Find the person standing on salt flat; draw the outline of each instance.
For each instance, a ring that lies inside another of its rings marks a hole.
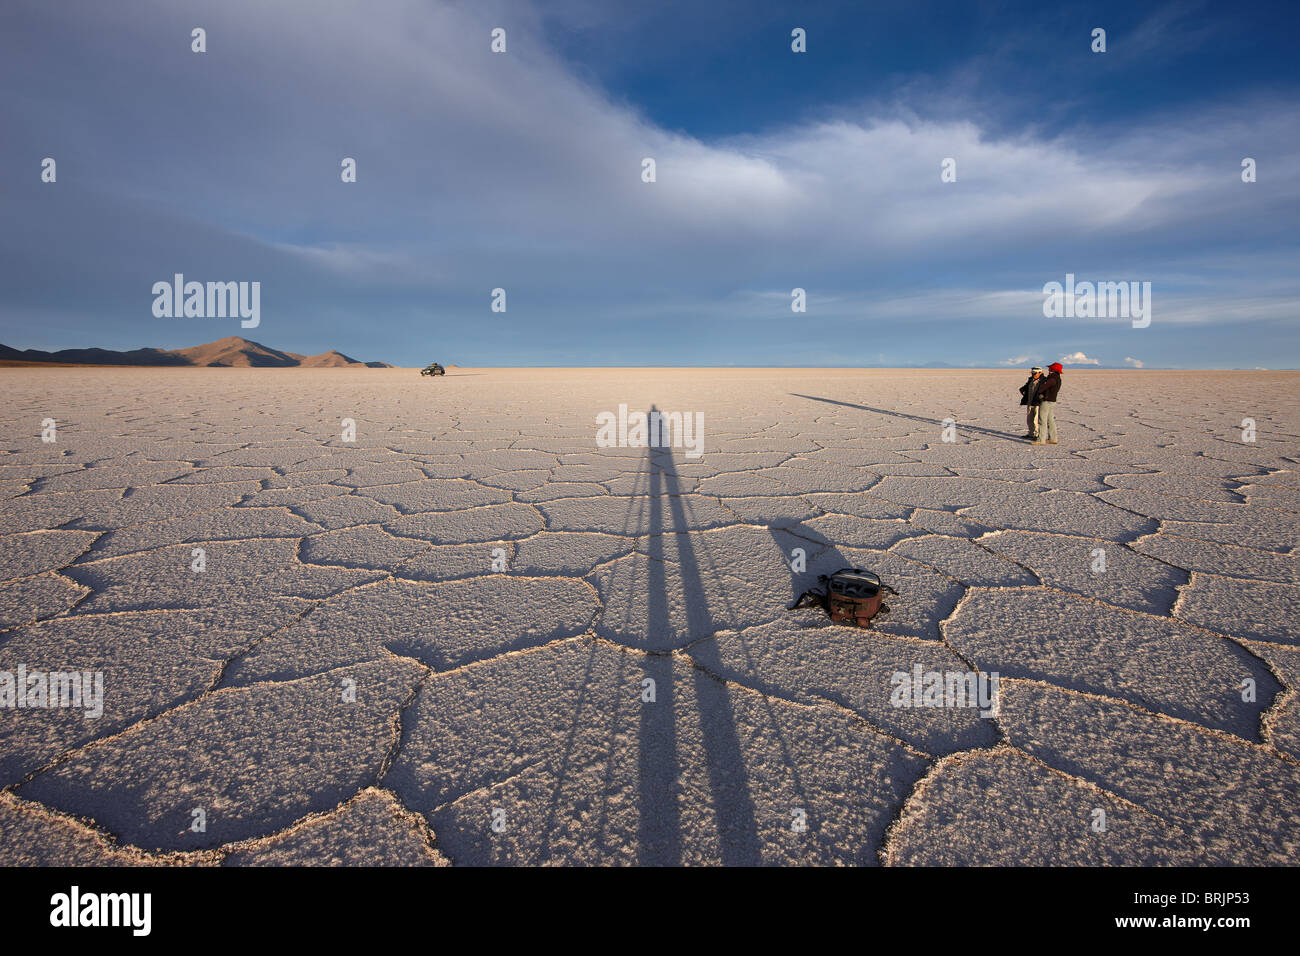
[[[1061,383],[1062,364],[1058,362],[1049,366],[1050,374],[1043,378],[1036,393],[1040,400],[1038,437],[1031,443],[1037,445],[1058,443],[1054,411]]]
[[[1043,369],[1039,366],[1034,366],[1031,370],[1030,378],[1019,389],[1022,396],[1021,405],[1027,406],[1026,422],[1028,431],[1024,438],[1036,441],[1038,437],[1039,425],[1040,398],[1036,394],[1041,381]]]

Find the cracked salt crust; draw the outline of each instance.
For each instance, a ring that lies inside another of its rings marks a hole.
[[[105,670],[105,716],[88,721],[59,710],[0,711],[0,832],[20,863],[212,865],[523,863],[1295,863],[1300,857],[1300,678],[1292,616],[1299,600],[1300,467],[1296,375],[1261,390],[1251,373],[1073,373],[1059,410],[1062,444],[1038,449],[1023,443],[1009,373],[868,370],[481,370],[426,386],[405,370],[223,370],[220,376],[113,369],[8,369],[0,385],[0,665]],[[890,706],[889,673],[914,666],[1001,672],[1005,697],[998,717]],[[817,575],[851,563],[874,569],[903,593],[869,633],[831,625],[816,611],[784,608]],[[594,446],[596,412],[621,405],[703,411],[706,453]],[[1257,443],[1237,441],[1243,414],[1258,421]],[[210,810],[205,834],[187,827],[194,804]],[[40,443],[37,422],[58,419],[59,441]],[[340,441],[341,419],[357,422],[356,442]],[[958,441],[941,441],[941,419],[953,417]],[[357,681],[356,704],[339,697],[344,678]],[[205,549],[207,570],[189,570],[193,548]],[[1108,816],[1104,835],[1088,828],[1096,808]],[[1093,548],[1107,549],[1106,571],[1092,570]]]

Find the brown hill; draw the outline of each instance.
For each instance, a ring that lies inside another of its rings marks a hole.
[[[291,367],[297,365],[297,361],[288,354],[236,336],[231,336],[210,343],[171,352],[187,359],[189,364],[200,366],[219,367]]]
[[[313,356],[277,350],[238,336],[231,336],[210,343],[177,350],[144,348],[128,351],[118,351],[95,348],[61,350],[54,352],[30,349],[20,351],[0,344],[0,361],[7,365],[31,364],[169,366],[238,367],[393,367],[387,363],[378,362],[363,363],[333,350]]]
[[[303,367],[344,367],[359,366],[363,364],[335,350],[331,350],[318,355],[303,357],[299,363]]]

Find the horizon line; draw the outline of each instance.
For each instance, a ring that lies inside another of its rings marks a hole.
[[[731,370],[780,370],[919,371],[952,372],[976,371],[1027,372],[1028,367],[1012,366],[859,365],[757,365],[647,364],[528,365],[460,365],[444,362],[444,368],[472,370],[497,369],[580,370],[584,369]],[[60,362],[0,359],[0,368],[71,368],[146,369],[164,371],[181,371],[201,369],[252,369],[262,371],[304,371],[337,370],[360,371],[356,366],[270,366],[248,365],[168,365],[113,363]],[[1128,366],[1065,366],[1065,372],[1131,372],[1176,371],[1180,372],[1259,371],[1300,371],[1298,367],[1209,367],[1147,366],[1140,368]],[[388,371],[415,371],[425,366],[404,366],[386,363]],[[386,369],[367,368],[366,371],[382,371]]]

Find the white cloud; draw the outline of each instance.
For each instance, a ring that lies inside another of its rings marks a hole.
[[[1059,358],[1059,362],[1064,365],[1099,365],[1101,360],[1094,358],[1090,358],[1080,351]]]
[[[1060,245],[1063,225],[1075,237],[1110,230],[1145,234],[1186,219],[1223,177],[1215,163],[1189,164],[1207,125],[1143,128],[1127,141],[1090,144],[1086,138],[994,137],[974,122],[891,114],[885,107],[842,109],[832,118],[708,141],[657,125],[628,103],[608,96],[548,48],[537,6],[511,2],[510,54],[488,55],[465,38],[481,35],[500,10],[393,0],[365,8],[342,5],[290,49],[279,38],[294,30],[302,10],[233,0],[220,13],[228,30],[246,18],[260,27],[239,41],[267,75],[244,82],[248,123],[276,129],[275,140],[219,161],[230,175],[212,178],[214,196],[201,196],[186,162],[169,163],[196,201],[230,202],[230,180],[238,182],[245,229],[273,242],[289,209],[311,208],[319,245],[348,242],[347,255],[319,257],[320,268],[347,273],[366,260],[356,230],[358,207],[332,176],[303,177],[301,158],[338,139],[340,103],[359,118],[348,149],[359,154],[359,184],[348,188],[365,197],[365,219],[385,222],[388,243],[396,220],[412,257],[448,236],[448,258],[510,272],[540,267],[551,250],[580,250],[593,272],[613,282],[644,274],[647,260],[655,261],[657,285],[679,287],[696,278],[749,287],[777,261],[813,294],[809,273],[860,276],[864,263],[914,262],[955,246],[964,257],[1003,262],[1025,250]],[[1285,157],[1286,118],[1273,115],[1262,130],[1242,129],[1239,138],[1268,143],[1273,154]],[[285,118],[261,91],[286,85],[315,94],[294,100],[308,106]],[[1152,162],[1147,139],[1163,141],[1177,162]],[[957,159],[957,183],[940,184],[939,160]],[[1297,163],[1270,172],[1281,190],[1296,180]],[[478,287],[475,271],[451,261],[438,263]],[[656,159],[657,182],[641,183],[641,158]],[[579,24],[595,15],[581,2],[570,5]],[[1241,190],[1232,193],[1234,221],[1242,223]],[[210,163],[211,143],[186,146]],[[127,168],[159,175],[151,164],[123,164]],[[1162,300],[1160,318],[1182,319]],[[1218,230],[1219,216],[1206,216],[1205,227]]]
[[[1001,361],[999,364],[1009,366],[1023,366],[1030,362],[1030,356],[1019,356],[1017,357],[1009,358]]]
[[[1141,361],[1130,357],[1125,357],[1124,362],[1136,368],[1143,368],[1145,364]]]

